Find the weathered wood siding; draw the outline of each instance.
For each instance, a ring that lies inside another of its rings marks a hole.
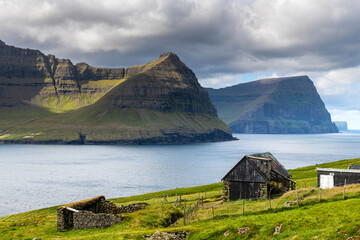
[[[263,183],[267,181],[264,178],[255,168],[246,158],[243,158],[231,171],[223,180],[230,181],[234,181],[255,182],[259,182]]]
[[[360,173],[343,172],[339,172],[323,171],[319,170],[317,173],[318,175],[317,179],[318,183],[318,187],[320,187],[320,175],[333,175],[334,177],[334,186],[343,186],[345,182],[345,178],[346,180],[346,184],[360,183]]]
[[[272,168],[271,165],[271,160],[264,160],[251,158],[251,160],[260,171],[269,179],[271,178],[271,177],[270,173]]]
[[[260,198],[260,185],[264,184],[263,183],[257,182],[238,182],[232,181],[231,180],[230,185],[229,199],[232,201],[240,199]]]

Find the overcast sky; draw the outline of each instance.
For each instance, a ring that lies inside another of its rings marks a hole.
[[[202,86],[219,88],[270,76],[308,75],[314,82],[334,120],[347,120],[351,129],[360,129],[360,39],[360,1],[356,0],[199,0],[69,0],[0,0],[0,39],[10,45],[26,48],[36,48],[47,54],[54,54],[59,58],[70,58],[74,63],[85,62],[95,66],[123,67],[150,62],[164,52],[171,51],[175,53],[195,72]]]

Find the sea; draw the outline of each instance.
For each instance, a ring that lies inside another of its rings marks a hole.
[[[262,152],[271,152],[285,168],[290,169],[344,159],[360,158],[360,132],[352,133],[324,134],[299,135],[293,134],[284,135],[280,134],[233,134],[239,140],[220,142],[173,145],[78,145],[0,145],[0,218],[8,215],[72,202],[100,195],[110,198],[122,197],[176,188],[195,186],[219,182],[222,178],[244,155]]]

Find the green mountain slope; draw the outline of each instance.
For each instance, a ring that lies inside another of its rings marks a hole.
[[[231,128],[233,132],[242,133],[325,133],[338,132],[336,126],[331,122],[331,118],[312,81],[306,76],[264,79],[220,89],[208,89],[209,94],[212,101],[218,111],[219,117],[227,123]]]
[[[113,69],[92,67],[84,63],[74,65],[68,60],[57,59],[51,55],[46,56],[36,50],[22,49],[8,46],[0,41],[0,141],[4,143],[65,143],[98,144],[139,144],[203,142],[229,140],[233,139],[229,127],[217,117],[216,109],[211,103],[207,92],[200,86],[194,73],[174,54],[169,52],[162,55],[154,61],[144,65],[125,68]]]

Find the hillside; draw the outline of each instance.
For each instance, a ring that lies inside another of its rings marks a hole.
[[[314,187],[316,183],[316,167],[335,168],[346,168],[350,164],[360,164],[360,159],[350,159],[289,170],[297,184],[298,191],[294,190],[271,199],[271,210],[268,199],[229,202],[223,203],[221,198],[222,182],[203,186],[188,188],[182,188],[148,194],[112,199],[117,205],[125,205],[139,201],[147,204],[147,208],[137,212],[125,214],[123,222],[105,229],[74,230],[62,232],[56,229],[56,207],[54,207],[7,216],[0,219],[0,239],[32,239],[36,237],[43,239],[145,239],[145,235],[151,235],[157,230],[165,232],[187,231],[188,235],[187,239],[322,239],[360,239],[360,228],[358,222],[360,215],[360,185],[346,185],[344,200],[344,187],[339,187],[324,189],[320,193],[319,189]],[[284,203],[291,201],[296,204],[290,207],[285,207]],[[280,233],[275,235],[274,228],[281,225]],[[181,195],[183,201],[175,206],[176,199]],[[183,209],[186,205],[186,217],[184,226]],[[168,222],[175,222],[169,226]]]
[[[230,128],[217,117],[217,111],[211,103],[207,92],[200,85],[195,75],[175,54],[170,52],[163,54],[152,62],[142,65],[116,69],[92,67],[85,63],[73,64],[69,59],[58,59],[51,55],[45,55],[38,50],[24,49],[9,46],[0,41],[0,142],[5,143],[62,143],[69,144],[73,143],[88,144],[157,144],[220,141],[233,139]]]
[[[337,128],[331,121],[331,117],[319,95],[312,81],[306,76],[293,77],[264,79],[219,89],[207,89],[209,93],[211,100],[217,109],[220,118],[231,127],[232,131],[236,133],[329,133],[338,132]]]

